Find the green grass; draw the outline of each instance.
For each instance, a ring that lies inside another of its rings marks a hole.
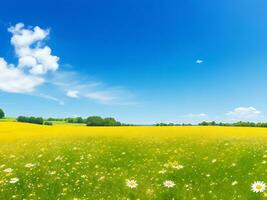
[[[0,199],[6,200],[13,199],[34,199],[51,200],[62,199],[67,200],[76,198],[89,200],[108,199],[116,200],[123,199],[139,199],[172,200],[189,199],[206,200],[221,199],[225,200],[244,199],[262,199],[264,194],[257,194],[250,191],[250,184],[257,180],[267,181],[267,176],[265,160],[267,156],[267,146],[266,139],[224,138],[213,139],[209,138],[183,136],[167,138],[163,137],[147,137],[133,138],[101,136],[91,136],[64,137],[52,136],[48,138],[23,138],[13,141],[1,142],[0,151]],[[126,179],[135,179],[138,183],[138,187],[133,189],[128,188],[125,183]],[[172,180],[176,185],[172,188],[167,188],[162,185],[165,180]],[[18,177],[19,181],[14,184],[9,183],[10,178]],[[13,168],[12,174],[2,171],[8,168]],[[35,167],[28,168],[24,166],[31,162]],[[175,169],[174,165],[183,165],[183,169]],[[237,185],[231,185],[236,181]]]

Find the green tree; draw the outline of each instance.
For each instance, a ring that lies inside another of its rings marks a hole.
[[[87,126],[103,126],[104,122],[104,121],[101,117],[97,116],[91,116],[87,118],[86,122]]]
[[[106,126],[118,126],[119,124],[118,125],[119,121],[118,123],[114,118],[108,117],[110,118],[104,118],[103,121],[103,125]]]
[[[208,126],[210,124],[208,122],[204,121],[198,124],[201,126]]]
[[[84,121],[82,117],[76,117],[75,119],[75,123],[84,123]]]
[[[4,112],[1,108],[0,110],[0,119],[5,117],[5,113]]]

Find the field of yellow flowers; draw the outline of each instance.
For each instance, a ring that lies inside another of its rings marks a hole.
[[[108,199],[121,200],[125,199],[156,200],[194,200],[207,200],[220,199],[225,200],[244,199],[264,199],[267,195],[262,189],[257,193],[251,191],[251,184],[256,181],[267,182],[267,129],[261,128],[205,127],[94,127],[63,125],[45,126],[12,122],[0,122],[0,200],[16,199],[23,200],[39,199],[44,200],[104,200]]]

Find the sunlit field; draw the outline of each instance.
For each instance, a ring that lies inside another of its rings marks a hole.
[[[261,128],[198,127],[93,127],[64,125],[46,126],[8,122],[0,122],[0,200],[19,199],[41,199],[47,200],[62,199],[66,200],[83,199],[89,200],[112,199],[117,200],[124,199],[139,200],[154,199],[158,200],[179,199],[203,199],[207,200],[214,199],[232,200],[237,199],[263,199],[267,194],[263,193],[252,193],[251,184],[255,181],[259,180],[267,182],[267,129]]]

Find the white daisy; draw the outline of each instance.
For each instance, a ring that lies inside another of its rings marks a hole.
[[[50,176],[51,175],[55,175],[56,173],[56,171],[49,171]]]
[[[254,192],[258,193],[259,192],[264,192],[266,188],[266,184],[264,182],[260,181],[255,181],[251,186],[251,190]]]
[[[238,182],[237,181],[233,181],[232,184],[233,186],[238,184]]]
[[[16,176],[15,178],[11,178],[9,182],[13,184],[18,182],[19,180]]]
[[[136,188],[138,185],[136,180],[126,180],[126,186],[130,188]]]
[[[179,170],[184,168],[184,166],[183,165],[175,164],[177,165],[172,165],[172,168]]]
[[[167,180],[163,182],[164,187],[171,188],[175,186],[175,183],[174,182],[170,180]]]
[[[157,173],[162,174],[164,174],[168,171],[164,170],[161,170]]]
[[[11,168],[7,168],[3,170],[3,171],[7,173],[10,173],[14,170]]]
[[[36,165],[35,164],[29,163],[24,166],[27,168],[32,168]]]

